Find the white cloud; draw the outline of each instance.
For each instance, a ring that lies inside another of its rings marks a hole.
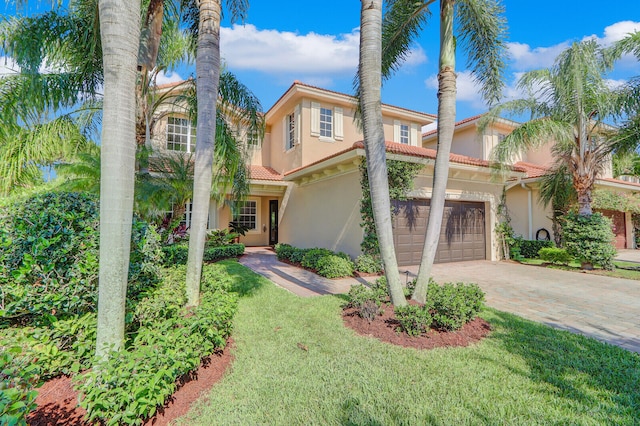
[[[624,38],[631,33],[638,31],[640,31],[640,22],[628,21],[620,21],[604,28],[604,37],[599,37],[594,34],[584,38],[587,39],[594,39],[604,46],[608,46]]]
[[[2,56],[0,59],[0,77],[20,72],[20,68],[11,57]]]
[[[553,65],[555,58],[564,50],[570,46],[569,42],[565,42],[548,47],[540,47],[532,48],[527,44],[512,42],[507,44],[509,52],[513,61],[511,65],[514,70],[529,70],[534,69],[547,68]]]
[[[621,88],[623,86],[628,83],[628,80],[622,79],[607,79],[606,78],[605,83],[609,88],[613,90]]]
[[[156,79],[156,84],[159,85],[167,84],[172,83],[179,82],[184,80],[184,78],[180,76],[177,72],[170,72],[166,73],[163,71],[161,71],[157,74]]]
[[[221,28],[221,54],[226,64],[232,69],[254,70],[274,74],[283,73],[296,75],[315,76],[326,82],[331,80],[327,75],[343,75],[356,73],[359,57],[359,28],[355,28],[349,33],[335,35],[314,33],[302,34],[291,32],[256,28],[254,25],[249,24]],[[425,62],[427,58],[423,49],[417,45],[410,52],[405,63],[409,67]]]
[[[475,108],[486,108],[486,104],[482,98],[479,85],[474,80],[471,71],[465,70],[467,71],[458,72],[456,84],[457,90],[456,100],[459,102],[464,102],[468,103]],[[438,90],[438,84],[437,75],[431,75],[425,82],[427,89]]]

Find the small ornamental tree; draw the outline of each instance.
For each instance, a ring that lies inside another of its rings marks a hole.
[[[596,264],[600,265],[602,268],[610,270],[614,268],[613,261],[616,251],[612,243],[615,237],[611,227],[611,220],[598,213],[594,213],[591,215],[580,215],[571,211],[564,217],[563,232],[567,253],[581,262],[583,269],[587,269]]]

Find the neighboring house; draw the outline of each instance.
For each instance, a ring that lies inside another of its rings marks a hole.
[[[539,187],[541,178],[548,172],[554,161],[550,144],[522,155],[514,164],[514,168],[525,173],[510,178],[506,183],[507,206],[512,220],[511,224],[515,232],[527,239],[536,239],[537,235],[541,237],[545,232],[537,232],[542,229],[546,230],[552,238],[551,206],[545,208],[540,201]],[[481,116],[475,116],[459,121],[456,126],[451,152],[466,155],[484,160],[490,160],[492,148],[514,129],[519,123],[504,119],[500,119],[481,133],[477,129]],[[612,219],[616,236],[615,244],[618,249],[634,247],[633,225],[630,212],[606,210],[601,212]],[[595,190],[609,190],[621,193],[633,193],[640,192],[640,184],[626,179],[613,179],[611,164],[596,181]],[[435,147],[437,140],[435,132],[428,132],[423,135],[423,147]]]

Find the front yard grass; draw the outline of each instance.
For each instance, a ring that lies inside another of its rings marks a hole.
[[[545,265],[547,267],[571,271],[585,273],[607,276],[616,278],[620,278],[636,280],[640,280],[640,263],[618,261],[614,261],[615,269],[610,271],[598,268],[588,271],[582,270],[579,262],[571,261],[568,265],[550,264],[541,259],[526,258],[519,261],[520,263],[530,265],[541,266]]]
[[[245,296],[241,298],[234,329],[235,360],[230,371],[179,423],[185,425],[231,424],[334,425],[432,424],[441,425],[493,424],[497,425],[566,424],[593,425],[634,425],[640,417],[640,355],[581,336],[558,330],[491,309],[485,309],[481,315],[495,328],[490,336],[475,346],[424,351],[397,347],[357,335],[342,324],[341,309],[344,299],[338,296],[302,298],[289,293],[233,261],[219,263],[237,278]]]

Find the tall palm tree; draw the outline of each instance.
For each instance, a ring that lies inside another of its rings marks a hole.
[[[382,55],[382,0],[362,0],[361,5],[360,56],[358,73],[359,89],[359,103],[361,111],[368,175],[375,225],[390,298],[392,303],[397,306],[403,306],[407,303],[402,290],[393,242],[391,211],[387,173],[386,154],[381,105],[381,91],[382,75],[381,71]]]
[[[518,82],[519,88],[529,94],[529,98],[510,101],[493,108],[482,121],[485,126],[504,112],[519,114],[527,112],[531,113],[531,119],[519,126],[494,148],[494,158],[501,163],[512,163],[516,155],[549,143],[553,143],[552,150],[557,161],[555,165],[556,171],[564,168],[569,175],[577,197],[579,214],[587,216],[592,214],[591,204],[593,187],[596,179],[608,164],[616,141],[616,133],[607,123],[612,121],[618,113],[618,98],[605,82],[604,73],[610,69],[611,63],[595,40],[575,43],[559,55],[551,68],[531,71],[524,74]]]
[[[109,351],[123,347],[124,337],[125,302],[128,272],[133,208],[135,161],[135,90],[137,74],[137,61],[140,33],[140,3],[121,0],[99,0],[99,11],[104,70],[104,91],[103,124],[101,144],[100,238],[99,283],[96,355],[98,359],[108,356]]]
[[[195,306],[199,304],[201,272],[212,183],[216,128],[216,104],[220,74],[220,34],[221,0],[201,0],[196,3],[189,2],[192,29],[197,32],[196,75],[197,109],[197,136],[195,156],[193,203],[186,282],[188,306]],[[243,19],[248,8],[247,0],[228,0],[227,5],[231,11],[232,20]]]
[[[437,153],[434,167],[433,188],[424,247],[413,299],[421,303],[426,302],[426,291],[438,244],[444,208],[449,165],[449,158],[456,117],[456,75],[455,70],[456,46],[461,46],[467,52],[468,64],[476,81],[480,84],[482,97],[490,104],[496,102],[501,96],[504,85],[503,78],[506,54],[506,21],[500,0],[439,0],[440,34],[438,89]],[[429,8],[436,1],[391,0],[383,29],[384,51],[387,58],[382,60],[386,70],[393,71],[404,58],[409,47],[430,15]]]

